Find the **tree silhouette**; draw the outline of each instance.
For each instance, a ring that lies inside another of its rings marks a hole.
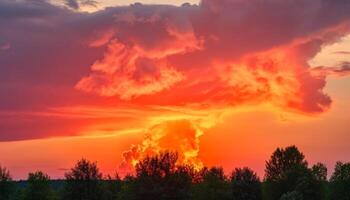
[[[295,191],[291,192],[290,192],[283,194],[281,198],[279,199],[282,200],[304,200],[302,196],[299,192]]]
[[[307,168],[308,163],[307,162],[304,155],[300,152],[296,146],[290,146],[284,149],[282,148],[277,148],[273,154],[272,155],[269,161],[266,162],[265,177],[266,180],[273,181],[278,181],[283,179],[286,173],[287,172],[295,168]]]
[[[231,199],[231,193],[229,183],[226,177],[222,168],[220,167],[215,167],[208,169],[206,168],[202,169],[199,173],[202,177],[200,182],[196,183],[193,187],[192,191],[194,200],[212,200],[221,199],[219,200]]]
[[[236,168],[233,172],[231,178],[233,200],[261,200],[262,196],[261,183],[256,173],[254,172],[250,169],[246,167],[244,168]]]
[[[323,182],[316,179],[311,170],[307,169],[304,173],[303,176],[299,176],[296,183],[295,191],[296,191],[302,195],[303,199],[314,200],[322,200],[326,198],[326,193]]]
[[[350,188],[350,163],[347,163],[337,162],[335,168],[335,170],[333,174],[330,179],[330,200],[350,200],[350,192],[349,194]]]
[[[177,165],[178,155],[175,153],[165,152],[152,157],[147,157],[136,165],[136,176],[133,182],[133,188],[135,189],[135,193],[136,199],[148,200],[152,200],[156,199],[161,200],[170,199],[175,200],[180,199],[184,199],[188,198],[192,180],[190,175],[186,166],[181,166]]]
[[[312,174],[315,180],[321,189],[320,195],[322,196],[322,199],[326,199],[328,190],[327,173],[328,172],[327,168],[324,164],[320,163],[316,163],[318,164],[313,165],[311,169]]]
[[[73,168],[65,174],[66,180],[59,180],[51,181],[48,175],[40,171],[29,173],[27,181],[13,181],[8,170],[0,166],[0,200],[54,200],[58,199],[65,200],[230,200],[326,200],[350,200],[350,163],[337,163],[328,183],[327,178],[327,169],[324,164],[318,163],[309,168],[304,156],[294,145],[286,148],[277,148],[266,163],[264,182],[260,182],[257,174],[248,168],[236,168],[228,179],[221,167],[204,168],[196,171],[193,166],[178,164],[178,154],[169,152],[164,152],[154,156],[149,156],[137,163],[134,175],[127,175],[122,181],[117,173],[114,177],[108,176],[103,178],[96,164],[85,159],[79,160]]]
[[[14,185],[13,185],[11,176],[9,171],[5,168],[0,166],[0,200],[6,200],[10,199],[11,195],[14,190]]]
[[[123,180],[121,187],[121,191],[118,193],[118,197],[117,200],[136,200],[137,198],[135,191],[137,190],[136,185],[136,181],[135,177],[131,176],[132,175],[127,175]]]
[[[34,173],[29,173],[27,181],[28,185],[25,190],[24,195],[24,200],[51,200],[55,199],[54,196],[53,192],[50,186],[50,179],[48,175],[40,171],[38,171]]]
[[[327,181],[327,168],[324,164],[320,163],[316,163],[318,164],[313,165],[312,169],[312,173],[316,179],[316,180],[324,182]]]
[[[107,176],[106,180],[102,182],[103,190],[103,198],[106,200],[115,200],[117,199],[119,194],[121,190],[122,185],[122,181],[117,172],[113,178],[111,176]]]
[[[297,147],[293,146],[290,146],[284,149],[278,148],[272,155],[269,161],[266,162],[265,176],[264,191],[264,199],[275,200],[281,199],[282,195],[288,196],[291,193],[296,192],[302,196],[302,198],[310,200],[319,200],[324,198],[323,195],[324,193],[322,185],[313,175],[311,170],[310,170],[303,154],[299,151]]]
[[[63,195],[65,200],[101,200],[103,195],[102,192],[103,192],[101,184],[102,174],[100,173],[96,163],[93,163],[85,159],[83,159],[78,161],[74,168],[72,168],[69,172],[65,174],[66,182],[64,189],[64,193]]]

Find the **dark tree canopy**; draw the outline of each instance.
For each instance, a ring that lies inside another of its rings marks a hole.
[[[334,172],[331,177],[330,181],[349,181],[350,179],[350,163],[347,163],[337,162],[335,168]]]
[[[128,175],[123,179],[123,181],[121,187],[121,189],[119,193],[118,194],[118,200],[133,200],[137,199],[135,192],[137,188],[136,187],[136,180],[134,176]]]
[[[298,192],[297,191],[294,191],[290,192],[283,194],[281,198],[279,199],[282,200],[304,200],[302,195]]]
[[[134,182],[133,188],[135,189],[135,193],[136,199],[149,200],[160,199],[158,200],[166,199],[170,199],[174,200],[179,199],[185,199],[188,197],[190,188],[191,187],[192,179],[189,172],[191,169],[190,167],[177,165],[178,155],[175,153],[168,152],[164,152],[152,157],[147,157],[139,162],[136,166],[136,176]]]
[[[305,156],[300,152],[296,146],[290,146],[284,149],[282,148],[277,148],[273,154],[272,155],[269,161],[266,162],[265,177],[266,180],[276,181],[284,179],[286,177],[284,177],[286,173],[294,168],[306,168],[308,164],[306,160],[305,161]]]
[[[304,155],[300,152],[296,146],[290,146],[284,149],[282,148],[277,148],[275,152],[272,155],[269,161],[266,162],[265,176],[264,189],[264,199],[278,200],[283,197],[284,198],[298,194],[304,199],[311,200],[320,200],[324,199],[325,194],[324,189],[321,182],[316,179],[321,178],[314,176],[313,171],[308,168],[308,164],[306,160]]]
[[[9,170],[7,170],[4,166],[3,168],[0,164],[0,181],[3,182],[7,182],[12,180],[12,178],[10,174]]]
[[[244,168],[236,168],[233,172],[231,178],[233,197],[234,200],[261,200],[262,198],[261,183],[256,173],[250,169],[246,167]]]
[[[6,200],[10,198],[11,192],[12,194],[14,187],[13,189],[12,178],[10,174],[9,170],[8,170],[0,165],[0,200]]]
[[[318,163],[309,168],[304,156],[294,145],[286,148],[278,148],[266,163],[265,176],[262,183],[256,173],[247,167],[234,169],[230,176],[226,176],[222,167],[203,168],[199,170],[189,165],[178,164],[178,154],[169,152],[164,152],[157,155],[147,157],[139,162],[135,167],[135,173],[121,179],[117,173],[113,176],[103,176],[96,164],[85,159],[79,160],[73,168],[65,174],[65,180],[51,180],[48,175],[40,171],[29,173],[27,181],[13,181],[7,168],[0,167],[0,200],[263,200],[350,200],[350,163],[338,162],[329,181],[327,179],[327,169],[324,164]]]
[[[102,174],[99,170],[96,163],[93,163],[85,159],[83,159],[78,161],[74,168],[72,168],[69,172],[65,173],[66,183],[64,190],[64,200],[100,200],[102,197],[102,184],[101,186]]]
[[[347,163],[337,162],[335,168],[334,172],[330,179],[330,200],[350,200],[350,163]]]
[[[50,186],[50,179],[48,175],[40,171],[38,171],[33,173],[29,173],[27,183],[28,181],[28,185],[24,193],[24,200],[52,200],[54,199],[54,195],[52,190]]]
[[[199,173],[201,177],[199,182],[194,185],[192,189],[193,195],[192,199],[197,200],[212,200],[219,199],[223,200],[227,199],[231,199],[231,193],[229,185],[229,182],[226,176],[225,176],[223,168],[219,167],[215,167],[208,169],[206,168],[202,169]]]
[[[316,180],[321,181],[327,181],[327,167],[322,163],[318,163],[314,165],[313,165],[312,169],[312,173],[316,179]]]
[[[122,181],[118,173],[116,173],[113,177],[109,175],[107,177],[102,183],[103,183],[103,191],[104,195],[103,195],[105,200],[116,200],[118,197],[121,190],[122,185]]]
[[[82,159],[78,161],[74,168],[71,169],[70,172],[66,173],[65,176],[65,177],[68,181],[72,180],[73,181],[78,181],[76,180],[83,181],[96,181],[102,179],[102,174],[99,170],[96,163],[93,163],[85,159]]]

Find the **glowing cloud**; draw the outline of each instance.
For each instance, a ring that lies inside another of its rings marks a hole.
[[[102,59],[97,61],[91,66],[92,74],[84,78],[77,84],[76,88],[86,92],[90,92],[105,96],[117,96],[124,100],[142,99],[138,101],[145,105],[144,96],[154,96],[158,99],[166,99],[162,104],[171,105],[201,103],[217,106],[222,104],[235,105],[254,102],[256,103],[271,102],[283,108],[306,113],[319,113],[330,107],[331,99],[321,91],[325,85],[325,77],[312,75],[308,61],[318,53],[323,45],[329,44],[348,33],[349,29],[347,22],[348,14],[342,12],[343,8],[350,5],[320,0],[312,2],[300,1],[286,1],[282,3],[271,0],[266,0],[262,6],[258,1],[203,0],[199,6],[186,5],[181,7],[132,5],[124,10],[113,14],[115,25],[111,25],[90,45],[99,47],[105,45],[107,49]],[[318,20],[317,17],[324,18],[321,14],[326,11],[330,13],[329,20]],[[306,17],[302,17],[296,13],[303,13]],[[150,104],[158,104],[155,100]],[[289,22],[283,24],[281,20]],[[294,31],[288,31],[288,27]]]
[[[108,47],[108,52],[103,60],[95,62],[92,69],[95,73],[90,76],[83,79],[77,84],[76,88],[89,92],[94,92],[104,96],[111,96],[118,95],[123,99],[129,99],[132,97],[148,94],[156,93],[168,88],[183,79],[182,74],[175,70],[166,66],[163,60],[150,58],[141,54],[135,49],[130,49],[124,45],[119,43],[116,41],[112,41]]]
[[[130,150],[123,153],[124,160],[123,167],[131,167],[135,165],[138,161],[150,155],[155,155],[163,151],[171,151],[179,153],[179,164],[191,164],[199,168],[203,165],[197,157],[199,152],[199,138],[203,133],[200,127],[190,121],[186,120],[175,120],[173,121],[166,121],[156,125],[150,128],[145,135],[145,138],[141,144],[139,145],[132,146]]]
[[[130,123],[135,120],[134,129],[146,128],[144,141],[124,153],[124,165],[129,166],[148,155],[164,150],[181,151],[180,162],[201,165],[198,155],[200,137],[207,128],[215,125],[225,110],[237,109],[246,105],[270,104],[284,111],[299,113],[306,115],[322,113],[331,107],[332,99],[324,91],[328,75],[345,76],[349,74],[349,65],[345,60],[341,66],[329,67],[310,66],[309,61],[325,46],[335,43],[350,32],[350,1],[344,0],[202,0],[199,5],[185,4],[181,6],[133,4],[129,6],[112,7],[92,13],[78,12],[81,6],[95,6],[95,0],[66,0],[66,6],[51,5],[48,1],[23,1],[1,0],[0,5],[0,69],[0,94],[6,94],[0,98],[0,115],[4,120],[0,120],[0,128],[8,133],[1,135],[0,140],[9,140],[61,136],[68,129],[74,132],[66,135],[76,135],[98,131],[108,120],[107,132],[112,132],[116,129],[130,124],[114,125],[124,119]],[[175,112],[149,111],[149,107],[191,110],[185,114],[177,116]],[[99,108],[83,119],[81,108]],[[39,124],[51,114],[51,125],[43,129]],[[14,129],[14,127],[35,127],[45,130],[40,134],[37,129],[31,131]],[[21,115],[25,113],[46,113],[33,122],[32,115]],[[195,115],[196,110],[208,111],[200,116]],[[210,111],[221,110],[218,115],[212,116]],[[52,127],[63,127],[58,131],[52,132]],[[147,120],[159,117],[156,122]],[[126,112],[127,117],[117,115]],[[114,112],[109,111],[113,108],[119,108]],[[62,108],[55,111],[51,108]]]
[[[187,6],[178,7],[133,5],[124,11],[113,15],[116,24],[112,36],[108,31],[99,41],[107,41],[107,49],[102,60],[98,60],[91,66],[92,74],[84,78],[77,84],[76,88],[103,96],[112,96],[138,104],[147,104],[147,96],[163,100],[161,104],[170,106],[179,105],[189,106],[194,104],[207,105],[212,108],[226,106],[227,108],[251,103],[258,104],[268,102],[284,110],[309,114],[319,113],[328,109],[332,102],[330,97],[322,91],[326,84],[326,76],[333,74],[347,75],[348,65],[340,69],[318,68],[311,69],[308,61],[320,51],[322,46],[333,43],[349,32],[349,14],[344,12],[344,7],[350,8],[350,4],[346,2],[336,2],[327,0],[305,1],[283,1],[267,0],[262,3],[257,0],[247,1],[225,0],[203,0],[199,6]],[[201,128],[194,123],[185,119],[173,121],[166,119],[149,128],[142,143],[134,146],[124,154],[125,162],[132,165],[147,155],[156,153],[168,149],[181,152],[180,161],[200,166],[197,156],[199,149],[199,136],[203,134]],[[157,100],[153,100],[149,104],[157,104]]]

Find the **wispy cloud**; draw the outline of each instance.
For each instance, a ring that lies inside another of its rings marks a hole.
[[[350,51],[336,51],[338,52],[334,52],[334,54],[346,55],[350,55]]]
[[[312,73],[316,76],[325,76],[323,77],[332,76],[341,77],[345,76],[349,76],[350,74],[350,62],[343,62],[337,66],[331,67],[324,67],[322,66],[313,68],[312,71]]]

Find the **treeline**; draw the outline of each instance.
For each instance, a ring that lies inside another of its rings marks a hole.
[[[48,175],[40,171],[29,174],[24,186],[12,180],[10,173],[6,168],[0,167],[0,200],[350,200],[350,163],[337,162],[334,172],[328,181],[327,176],[327,167],[323,164],[319,163],[310,167],[303,154],[294,146],[276,149],[266,163],[265,176],[261,181],[256,173],[248,168],[236,168],[231,174],[226,175],[221,167],[204,168],[196,171],[191,165],[176,165],[178,158],[177,153],[165,152],[153,157],[148,157],[138,163],[135,168],[135,174],[126,176],[122,179],[117,175],[104,177],[95,163],[82,159],[69,171],[65,175],[65,179],[60,182],[50,180]]]

